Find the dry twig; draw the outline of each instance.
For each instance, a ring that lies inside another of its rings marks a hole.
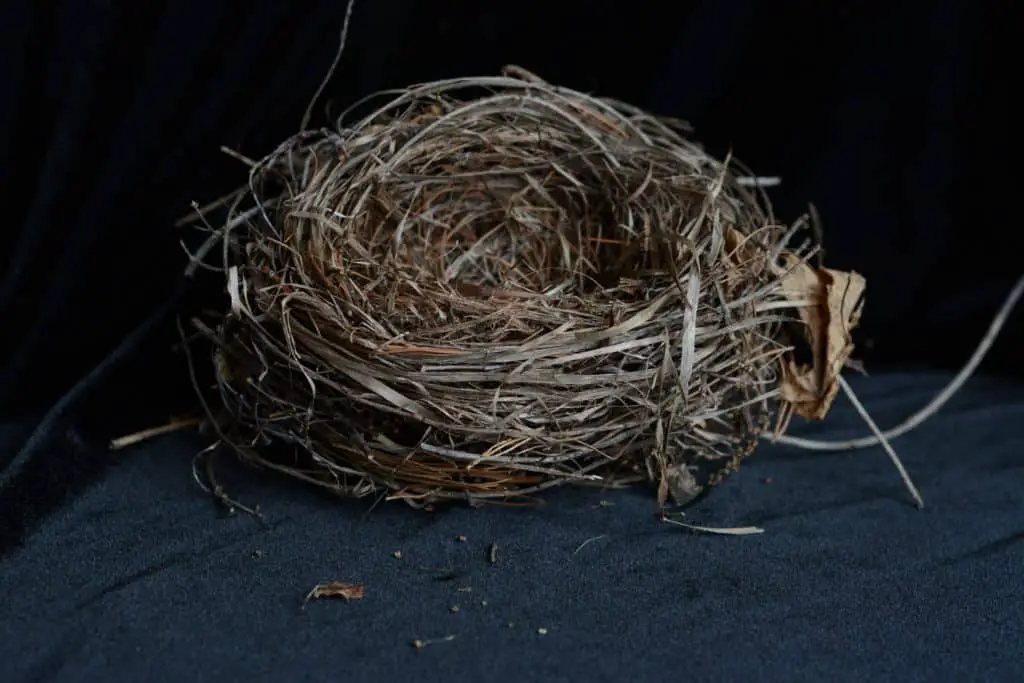
[[[198,427],[202,422],[202,418],[193,418],[189,419],[174,420],[165,425],[146,429],[111,440],[109,447],[112,450],[117,450],[138,444],[152,438],[188,428]]]

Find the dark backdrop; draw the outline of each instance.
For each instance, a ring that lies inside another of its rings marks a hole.
[[[823,217],[828,263],[867,275],[868,301],[860,338],[869,369],[953,368],[963,363],[1020,270],[1020,256],[1012,246],[1014,188],[1006,152],[1010,138],[1010,21],[997,2],[799,2],[618,0],[489,2],[364,0],[356,8],[348,48],[326,97],[335,109],[363,94],[412,81],[473,73],[493,74],[505,63],[517,63],[553,81],[630,101],[657,113],[688,119],[712,153],[732,151],[760,174],[781,176],[784,184],[770,192],[781,218],[792,220],[813,200]],[[334,0],[152,0],[145,2],[7,0],[0,12],[0,191],[4,212],[0,278],[0,419],[14,426],[13,446],[0,454],[0,538],[4,550],[110,463],[102,444],[112,435],[152,425],[193,407],[181,359],[174,351],[173,310],[217,294],[215,283],[184,290],[180,277],[185,261],[173,223],[193,201],[206,202],[237,186],[245,170],[217,150],[222,144],[259,157],[293,131],[334,53],[345,3]],[[989,373],[1020,376],[1021,315],[1014,318],[984,368]]]

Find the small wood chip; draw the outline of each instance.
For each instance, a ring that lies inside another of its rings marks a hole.
[[[347,601],[361,599],[365,596],[365,587],[361,584],[348,583],[337,581],[330,582],[316,585],[306,596],[305,602],[315,599],[337,597],[342,598]]]
[[[399,549],[398,551],[394,551],[393,556],[397,559],[402,559],[402,553]]]
[[[467,537],[463,535],[459,535],[456,540],[459,542],[463,543],[467,542]]]
[[[418,650],[433,644],[443,642],[449,642],[455,639],[455,635],[449,635],[442,638],[428,640],[418,639],[413,640],[411,644],[414,648]]]

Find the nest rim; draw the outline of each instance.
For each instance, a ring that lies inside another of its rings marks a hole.
[[[444,500],[511,502],[562,484],[622,485],[645,480],[657,484],[659,500],[685,498],[728,475],[751,451],[775,414],[780,359],[792,349],[783,328],[793,320],[793,302],[781,288],[786,271],[810,256],[810,246],[788,247],[799,227],[777,224],[763,189],[740,182],[749,173],[731,157],[719,162],[686,137],[689,127],[607,98],[592,97],[511,69],[499,77],[451,79],[388,92],[392,99],[355,123],[301,132],[252,167],[247,191],[238,194],[215,236],[222,240],[229,306],[222,318],[202,327],[212,344],[218,408],[210,411],[226,443],[246,460],[354,497],[381,492],[417,505]],[[470,226],[469,248],[452,247],[450,231],[457,218]],[[546,405],[544,419],[515,417],[527,405]],[[592,266],[616,258],[626,264],[611,276]],[[491,93],[460,100],[451,93],[469,88]],[[528,265],[500,270],[511,254]],[[536,160],[547,161],[543,183],[536,176]],[[500,209],[506,214],[500,222],[481,218]],[[501,236],[481,248],[481,235]],[[587,252],[588,236],[603,244]],[[606,211],[595,220],[592,202]],[[637,230],[636,212],[647,214]],[[796,260],[780,266],[783,253]]]

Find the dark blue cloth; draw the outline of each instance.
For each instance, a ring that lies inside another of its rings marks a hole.
[[[728,481],[686,514],[689,521],[710,526],[762,526],[764,535],[738,537],[696,535],[657,520],[652,491],[560,490],[538,509],[457,508],[428,514],[397,503],[377,505],[334,500],[224,461],[219,468],[222,484],[244,503],[261,505],[267,525],[241,514],[225,518],[190,478],[190,460],[203,442],[187,434],[168,436],[124,452],[108,475],[47,521],[0,568],[0,659],[4,681],[570,681],[740,680],[745,681],[1018,681],[1024,668],[1024,606],[1020,583],[1024,562],[1024,386],[977,378],[933,421],[895,442],[928,505],[915,510],[881,449],[827,455],[765,445]],[[859,379],[854,386],[881,425],[891,425],[926,402],[949,378],[933,375],[894,375]],[[795,432],[844,439],[866,430],[842,398],[826,425],[797,425]],[[302,602],[312,586],[331,580],[365,584],[363,600]],[[496,563],[489,563],[489,544],[497,543]],[[417,651],[413,640],[437,641]]]

